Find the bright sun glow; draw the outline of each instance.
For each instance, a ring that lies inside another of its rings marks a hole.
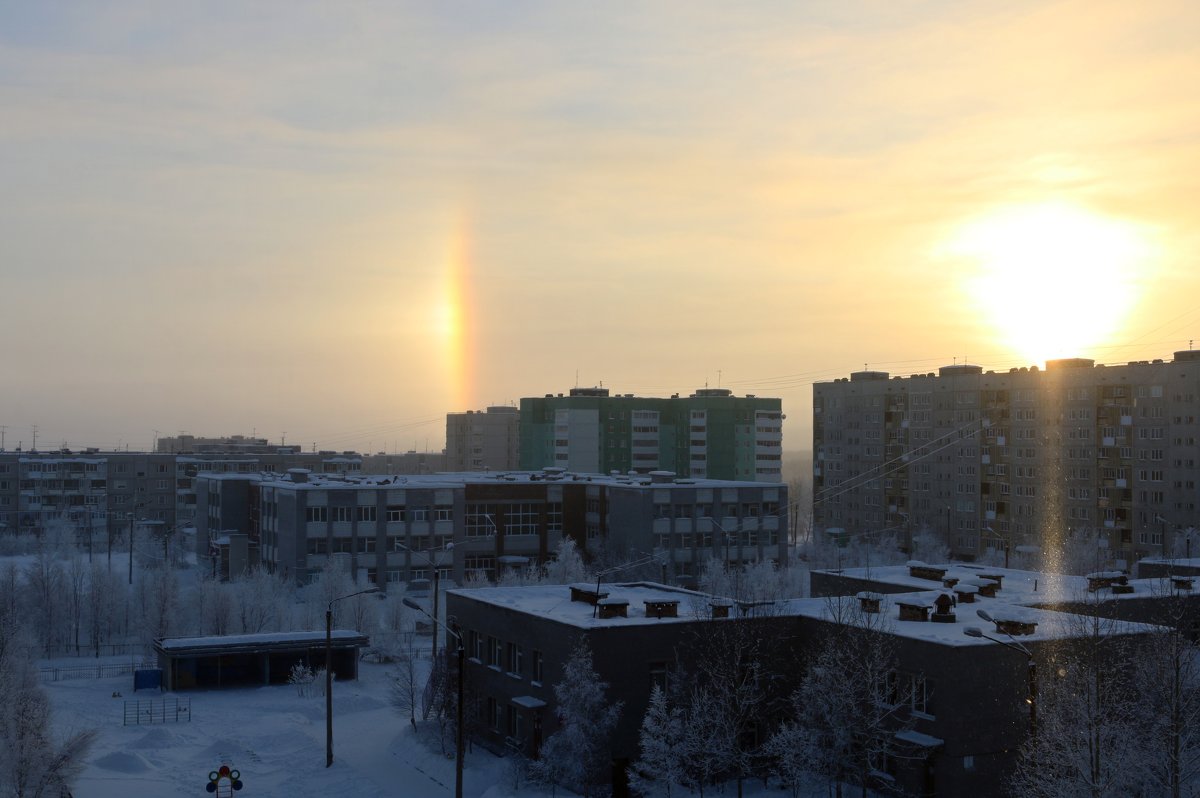
[[[1010,348],[1033,363],[1050,358],[1080,356],[1088,349],[1113,342],[1139,295],[1139,267],[1148,259],[1149,247],[1144,232],[1134,223],[1109,218],[1076,206],[1044,203],[1001,210],[967,223],[947,247],[948,253],[977,263],[978,271],[963,285]]]

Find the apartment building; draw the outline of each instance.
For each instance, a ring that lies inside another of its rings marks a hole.
[[[744,481],[780,482],[782,478],[782,413],[780,399],[735,396],[727,389],[701,388],[687,397],[653,398],[637,397],[632,394],[611,395],[607,388],[573,388],[567,396],[549,394],[541,398],[522,398],[520,405],[520,468],[527,470],[551,466],[590,473],[671,471],[683,477]]]
[[[1200,494],[1200,352],[1181,351],[1173,359],[1106,365],[1080,358],[1048,361],[1044,370],[1034,367],[995,372],[973,365],[950,365],[934,373],[900,377],[877,371],[854,372],[847,378],[814,385],[814,517],[818,527],[842,529],[848,536],[878,531],[932,529],[949,545],[955,558],[973,559],[991,550],[1027,545],[1054,550],[1066,536],[1099,535],[1114,564],[1127,567],[1140,557],[1170,554],[1176,538],[1197,525]]]
[[[302,583],[316,576],[331,558],[342,558],[358,579],[381,583],[428,579],[436,567],[440,576],[461,583],[472,573],[493,579],[506,568],[547,561],[565,536],[571,536],[583,551],[595,556],[603,543],[605,555],[619,562],[655,553],[667,579],[693,582],[704,562],[713,556],[737,565],[766,559],[786,563],[787,487],[780,484],[677,478],[665,471],[643,476],[579,475],[552,468],[537,472],[478,473],[398,476],[313,474],[304,469],[291,469],[288,474],[203,474],[198,477],[197,554],[200,559],[221,551],[220,539],[235,534],[247,534],[249,552],[258,551],[262,564]]]
[[[358,473],[362,467],[362,457],[352,452],[303,453],[291,449],[251,455],[236,452],[152,453],[89,449],[80,451],[0,451],[0,529],[40,535],[53,525],[70,525],[82,539],[111,538],[128,530],[131,524],[148,522],[158,529],[188,528],[194,523],[196,507],[195,477],[201,473],[253,473],[303,467],[322,473]]]
[[[446,445],[445,470],[456,472],[516,470],[519,466],[520,412],[518,408],[510,406],[490,406],[484,411],[469,411],[458,413],[448,413],[446,417]]]

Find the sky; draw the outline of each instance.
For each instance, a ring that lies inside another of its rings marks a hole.
[[[440,450],[446,414],[599,383],[616,392],[663,396],[709,386],[783,398],[785,450],[811,445],[811,384],[867,367],[906,375],[965,360],[993,368],[1040,364],[1048,357],[1083,356],[1109,363],[1166,356],[1200,338],[1200,230],[1194,222],[1200,163],[1200,9],[1189,0],[786,2],[355,2],[0,2],[0,363],[0,420],[7,448],[57,445],[150,448],[156,434],[253,434],[300,445],[366,451]]]

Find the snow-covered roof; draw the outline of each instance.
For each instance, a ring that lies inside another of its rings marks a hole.
[[[601,592],[609,591],[629,601],[628,617],[601,618],[590,602],[571,601],[571,586],[561,585],[467,588],[448,591],[450,595],[484,603],[582,629],[635,625],[706,621],[711,619],[714,596],[650,582],[602,583]],[[1022,642],[1074,637],[1085,633],[1077,615],[984,598],[970,604],[959,603],[955,609],[957,623],[899,620],[899,603],[931,606],[944,589],[910,593],[882,595],[880,612],[873,627],[900,637],[954,646],[995,645],[986,639],[968,637],[963,631],[966,626],[983,624],[974,610],[982,609],[999,619],[1019,619],[1023,622],[1037,624],[1035,633],[1021,636]],[[858,617],[862,604],[854,595],[836,598],[792,599],[766,603],[766,615],[773,617],[805,617],[828,621]],[[679,617],[658,617],[645,611],[645,602],[681,601]],[[1129,622],[1111,621],[1112,634],[1128,634],[1148,631],[1155,627]],[[587,589],[594,593],[596,588],[593,582]]]
[[[587,602],[571,601],[571,588],[596,593],[596,583],[580,583],[576,585],[543,585],[504,587],[465,588],[452,590],[448,594],[516,611],[579,628],[584,628],[689,622],[711,618],[710,595],[650,582],[628,582],[624,583],[601,583],[600,592],[614,595],[606,603],[628,602],[628,617],[599,618],[595,607]],[[645,602],[682,602],[679,617],[646,615]]]
[[[678,488],[749,488],[780,487],[779,482],[757,482],[694,478],[672,482],[652,482],[650,475],[609,475],[560,472],[548,469],[540,471],[472,472],[407,475],[333,474],[311,473],[304,482],[295,482],[286,475],[274,474],[262,474],[264,486],[301,490],[318,490],[334,488],[384,489],[423,489],[463,487],[468,484],[494,484],[498,482],[539,483],[559,484],[584,482],[625,488],[650,490]]]
[[[1036,624],[1036,632],[1020,637],[1021,642],[1070,638],[1089,634],[1085,624],[1080,623],[1081,616],[1064,612],[1009,604],[998,600],[980,598],[972,603],[959,603],[953,610],[957,622],[908,621],[899,619],[899,603],[932,605],[942,590],[932,590],[915,593],[885,595],[878,616],[872,616],[871,628],[908,639],[915,639],[951,646],[997,645],[985,638],[970,637],[963,632],[969,626],[984,626],[991,630],[990,624],[977,616],[976,611],[982,609],[996,619]],[[776,614],[808,617],[828,621],[846,620],[860,617],[860,603],[855,597],[830,597],[824,598],[795,599],[778,603]],[[1150,631],[1156,628],[1150,625],[1123,621],[1105,621],[1108,634],[1134,634]]]
[[[1096,592],[1089,592],[1088,577],[971,564],[956,562],[935,566],[947,569],[943,579],[959,578],[953,590],[969,593],[970,588],[982,584],[982,580],[994,576],[1001,576],[1002,582],[996,593],[996,600],[1012,604],[1038,606],[1095,599],[1098,595],[1106,599],[1123,600],[1170,595],[1172,591],[1169,578],[1127,579],[1131,592],[1114,594],[1108,587]],[[934,589],[943,585],[942,580],[925,579],[912,576],[907,565],[896,565],[817,571],[813,573],[846,577],[860,582],[868,582],[916,591]],[[1122,571],[1102,572],[1120,576]]]
[[[324,645],[326,638],[325,631],[292,631],[249,634],[170,638],[164,638],[154,641],[155,650],[173,654],[194,653],[218,653],[264,649],[273,649]],[[351,630],[333,630],[330,636],[333,645],[340,648],[352,645],[366,646],[369,642],[367,635]]]

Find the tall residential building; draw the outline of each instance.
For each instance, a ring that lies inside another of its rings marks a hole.
[[[520,438],[519,427],[520,416],[518,408],[509,406],[489,406],[485,412],[469,411],[457,413],[448,413],[446,419],[446,470],[459,472],[516,470],[520,464],[518,455]]]
[[[886,372],[862,371],[836,381],[814,385],[814,518],[819,527],[844,529],[849,536],[874,531],[932,529],[949,545],[954,556],[971,560],[990,550],[1029,544],[1052,550],[1076,532],[1101,538],[1107,560],[1130,564],[1139,556],[1170,554],[1176,539],[1200,525],[1197,507],[1200,502],[1200,351],[1181,351],[1170,361],[1156,360],[1106,366],[1087,359],[1051,360],[1042,371],[1035,366],[994,373],[972,365],[945,366],[936,373],[891,378]]]
[[[781,402],[779,398],[736,397],[727,389],[699,389],[688,397],[653,398],[637,397],[632,394],[612,395],[604,388],[574,388],[566,397],[562,394],[520,400],[521,434],[520,462],[522,470],[556,467],[591,473],[671,471],[683,477],[744,481],[781,482],[782,422]]]

